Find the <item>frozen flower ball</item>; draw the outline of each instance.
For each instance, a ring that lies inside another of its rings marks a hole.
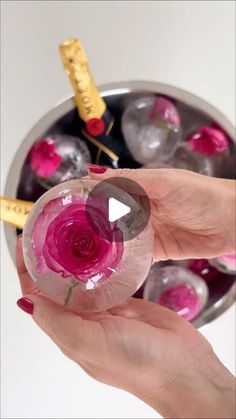
[[[141,164],[145,165],[157,160],[164,161],[171,157],[175,151],[180,140],[181,132],[181,125],[179,113],[173,103],[167,98],[160,96],[149,96],[140,98],[130,104],[125,110],[122,117],[122,130],[125,140],[130,151],[135,160]]]
[[[229,142],[226,135],[222,130],[208,126],[202,126],[192,133],[191,133],[187,139],[190,149],[202,155],[211,156],[221,156],[225,154],[229,147]]]
[[[99,311],[108,309],[134,294],[144,280],[151,266],[153,246],[153,232],[149,225],[136,237],[128,241],[123,241],[129,225],[123,218],[111,223],[107,216],[107,195],[116,189],[117,196],[127,197],[127,205],[137,207],[138,212],[143,211],[129,194],[112,185],[107,184],[106,196],[100,195],[88,200],[88,196],[98,182],[88,179],[80,179],[60,184],[46,192],[36,203],[29,215],[23,233],[23,250],[25,263],[29,273],[43,293],[56,302],[75,312],[84,311]],[[89,222],[91,216],[93,220],[93,225]]]
[[[29,165],[36,177],[38,182],[44,187],[48,189],[60,183],[73,179],[82,177],[87,174],[86,165],[91,162],[91,156],[87,145],[81,140],[79,138],[67,135],[53,135],[37,140],[31,149],[28,157]]]
[[[144,298],[153,302],[164,306],[176,312],[183,317],[190,321],[194,319],[203,309],[208,299],[208,289],[205,283],[200,277],[184,267],[178,266],[171,266],[159,267],[159,263],[155,263],[152,267],[146,279],[144,290]]]

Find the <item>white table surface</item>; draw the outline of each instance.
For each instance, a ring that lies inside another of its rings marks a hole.
[[[27,132],[43,114],[71,93],[70,85],[63,71],[57,48],[59,42],[70,37],[77,37],[83,41],[89,57],[91,66],[97,83],[136,79],[160,81],[181,87],[199,95],[219,108],[233,123],[235,115],[235,54],[234,50],[235,20],[235,3],[231,1],[200,1],[112,2],[45,1],[2,1],[2,186],[14,154]],[[2,303],[2,418],[144,418],[159,417],[157,413],[136,398],[120,390],[95,382],[73,363],[64,357],[48,338],[33,324],[32,319],[17,308],[15,302],[21,295],[14,266],[8,252],[3,233],[2,242]],[[235,310],[232,306],[228,311],[215,321],[200,330],[208,338],[223,363],[234,373],[235,331]]]

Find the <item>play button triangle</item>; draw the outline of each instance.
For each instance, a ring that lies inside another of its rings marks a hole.
[[[131,212],[131,208],[119,201],[114,198],[109,198],[109,204],[108,202],[109,208],[108,206],[109,214],[109,221],[112,222],[113,222],[121,218]]]
[[[86,202],[86,216],[89,224],[94,233],[104,240],[113,242],[125,242],[133,239],[139,235],[148,225],[151,211],[150,201],[144,189],[137,183],[127,178],[118,176],[98,182],[90,191]],[[101,213],[104,220],[100,220],[100,211],[98,216],[95,211],[101,209]],[[110,226],[109,223],[115,223]]]

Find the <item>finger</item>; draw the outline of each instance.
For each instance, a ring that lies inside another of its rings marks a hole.
[[[103,181],[113,178],[112,183],[115,183],[115,179],[117,177],[131,180],[141,186],[144,190],[147,195],[151,197],[155,194],[156,195],[161,197],[162,191],[164,187],[165,190],[166,182],[167,178],[173,175],[173,169],[108,169],[103,173],[97,173],[93,172],[93,165],[88,165],[88,173],[91,178],[96,180]],[[125,189],[128,193],[135,194],[134,185],[131,185],[127,182]],[[138,189],[138,194],[140,194],[140,189]],[[157,184],[153,183],[157,181]],[[119,186],[119,183],[116,185]]]
[[[78,355],[81,359],[86,352],[86,357],[92,352],[90,348],[97,348],[97,341],[94,343],[94,335],[99,336],[99,332],[101,332],[99,323],[94,320],[98,319],[87,316],[88,320],[82,318],[68,311],[63,307],[56,304],[42,295],[39,295],[40,291],[33,280],[30,277],[28,273],[24,262],[22,248],[22,238],[18,239],[16,247],[16,259],[17,269],[20,281],[23,296],[33,303],[33,317],[35,321],[42,330],[47,333],[66,355],[78,361]],[[108,314],[105,312],[100,314],[100,318],[104,317]]]
[[[21,237],[17,240],[16,249],[16,265],[21,287],[22,293],[24,295],[28,293],[34,293],[39,292],[38,288],[36,284],[31,278],[28,273],[24,262],[22,247],[22,237]]]

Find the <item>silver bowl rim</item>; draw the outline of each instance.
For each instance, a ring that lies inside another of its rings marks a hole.
[[[147,92],[145,93],[156,93],[166,95],[182,102],[187,105],[192,107],[215,120],[222,126],[232,140],[236,143],[235,136],[235,128],[229,119],[213,105],[196,95],[185,90],[171,85],[158,82],[137,80],[138,81],[128,81],[104,84],[98,87],[102,97],[113,96],[120,94],[137,93]],[[33,127],[28,133],[22,142],[14,156],[8,172],[4,192],[4,196],[14,197],[16,196],[18,181],[23,163],[30,147],[35,139],[39,137],[41,133],[47,131],[53,124],[57,120],[75,108],[75,104],[72,95],[47,112]],[[218,317],[230,307],[235,300],[236,288],[235,283],[226,294],[219,300],[200,314],[193,323],[198,328],[210,322]],[[4,223],[5,236],[10,253],[15,264],[15,259],[14,252],[16,240],[15,229]],[[14,177],[11,176],[14,172]]]

